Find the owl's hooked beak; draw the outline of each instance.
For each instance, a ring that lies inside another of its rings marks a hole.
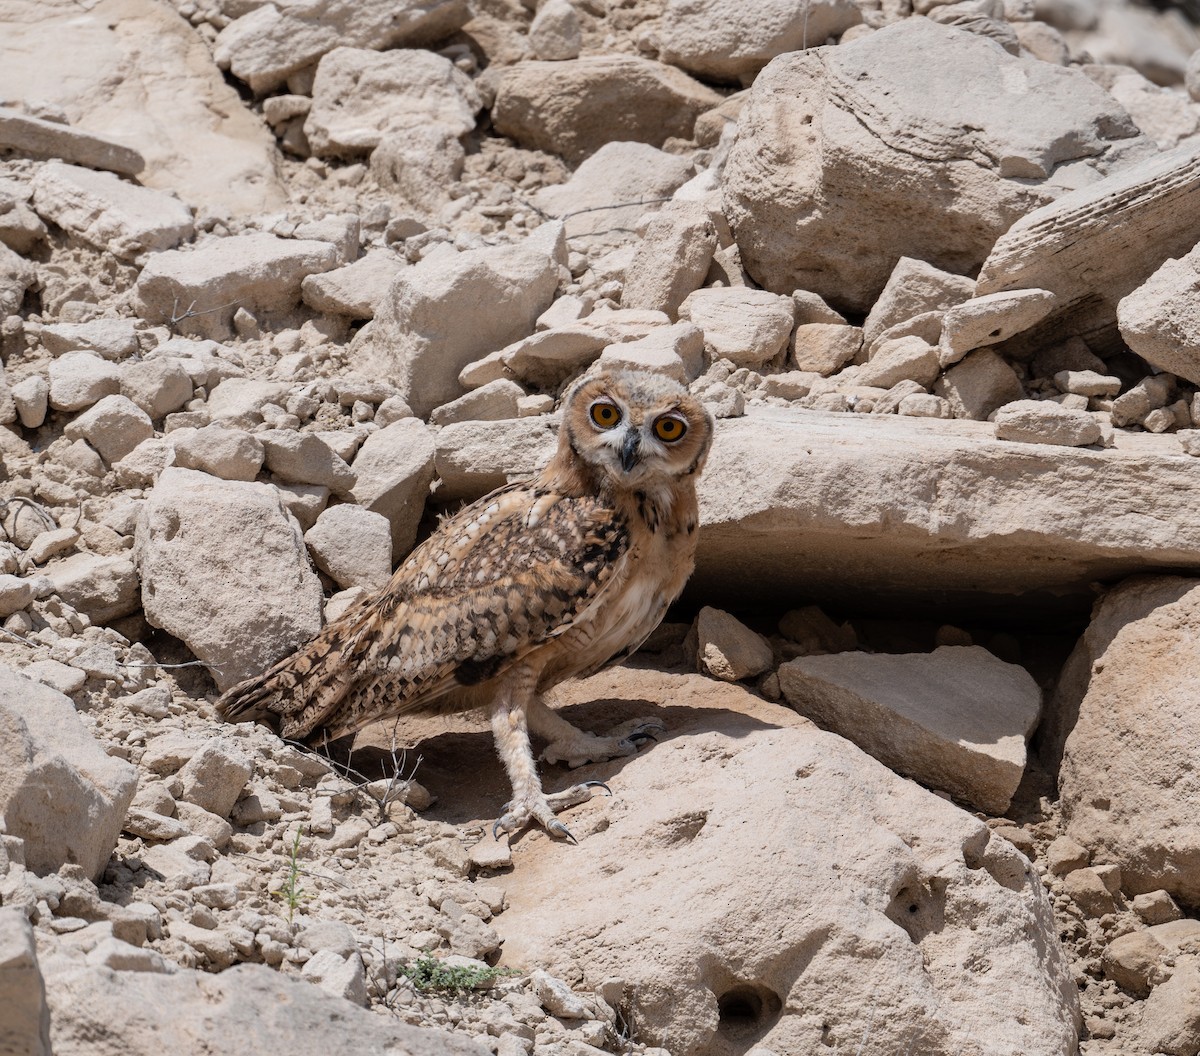
[[[620,462],[623,469],[626,473],[631,472],[639,460],[640,450],[640,433],[633,429],[629,429],[626,434],[620,450]]]

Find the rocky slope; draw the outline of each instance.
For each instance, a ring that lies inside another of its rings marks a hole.
[[[352,1036],[358,1051],[510,1056],[893,1054],[1200,1055],[1200,732],[1195,715],[1200,613],[1200,315],[1195,308],[1200,181],[1200,34],[1186,12],[1115,0],[332,0],[282,5],[243,0],[11,0],[0,10],[0,1051],[13,1053],[322,1052]],[[544,766],[550,789],[590,777],[610,788],[570,813],[578,844],[489,833],[508,786],[482,718],[421,719],[362,732],[351,752],[313,753],[213,715],[215,694],[290,651],[388,574],[445,511],[538,467],[554,447],[557,397],[580,373],[612,367],[659,371],[690,385],[719,419],[703,483],[699,567],[683,601],[634,660],[558,692],[573,721],[600,731],[649,713],[667,732],[637,757],[576,771]]]

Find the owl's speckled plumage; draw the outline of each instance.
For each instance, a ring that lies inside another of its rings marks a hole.
[[[678,596],[694,566],[698,521],[695,486],[712,440],[712,417],[678,384],[655,375],[619,371],[582,380],[564,398],[558,450],[546,468],[532,480],[503,487],[450,517],[398,567],[386,587],[360,600],[313,640],[263,674],[233,687],[217,703],[226,720],[271,720],[286,738],[314,742],[339,737],[383,719],[415,712],[447,712],[489,706],[497,748],[513,783],[514,798],[498,826],[512,831],[534,819],[556,835],[570,835],[552,814],[589,794],[582,785],[550,798],[543,795],[528,738],[529,728],[551,741],[543,757],[575,764],[633,753],[649,727],[645,723],[622,736],[598,737],[576,730],[542,703],[539,696],[564,679],[585,675],[640,646]]]

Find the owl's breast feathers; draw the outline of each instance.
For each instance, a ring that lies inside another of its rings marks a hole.
[[[567,495],[526,482],[500,489],[449,518],[399,566],[386,588],[361,600],[305,646],[263,674],[233,687],[217,703],[218,712],[231,721],[275,718],[283,736],[301,740],[318,732],[333,739],[383,717],[424,709],[452,691],[485,683],[574,628],[597,625],[589,640],[604,632],[602,615],[611,599],[652,555],[637,541],[646,529],[602,497]]]

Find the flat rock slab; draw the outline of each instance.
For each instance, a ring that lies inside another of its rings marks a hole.
[[[901,654],[850,652],[798,658],[779,667],[779,680],[785,699],[798,711],[853,742],[886,765],[934,789],[946,791],[973,807],[996,815],[1005,813],[1025,771],[1026,741],[1040,714],[1041,691],[1026,669],[1002,661],[980,646],[943,646],[928,654]]]
[[[936,1055],[978,1051],[979,1023],[987,1023],[987,1052],[1064,1056],[1075,1051],[1075,990],[1045,892],[1027,860],[970,814],[889,771],[851,744],[740,688],[700,677],[618,668],[560,690],[569,719],[601,732],[632,716],[659,716],[668,726],[661,742],[628,759],[569,772],[548,770],[548,788],[587,778],[607,780],[613,791],[563,815],[579,843],[554,842],[539,832],[519,839],[512,850],[516,868],[505,884],[509,907],[493,924],[504,936],[503,964],[541,965],[558,978],[584,979],[584,988],[618,976],[635,1002],[640,1039],[683,1056],[734,1056],[753,1042],[775,1053],[851,1052],[870,1031],[872,1052]],[[563,883],[563,875],[587,876],[587,883]]]
[[[790,408],[750,406],[744,418],[720,421],[709,462],[700,481],[701,521],[698,567],[688,590],[703,603],[744,609],[748,603],[816,600],[844,606],[848,597],[979,607],[982,592],[997,609],[1031,600],[1085,612],[1095,598],[1090,584],[1152,569],[1200,569],[1200,461],[1184,454],[1177,436],[1117,432],[1115,448],[1078,449],[996,440],[991,423],[829,413]],[[453,499],[473,499],[508,479],[530,474],[554,452],[548,425],[533,436],[538,419],[450,426],[438,436],[438,468],[454,476]],[[487,472],[471,471],[477,459],[486,461]]]

